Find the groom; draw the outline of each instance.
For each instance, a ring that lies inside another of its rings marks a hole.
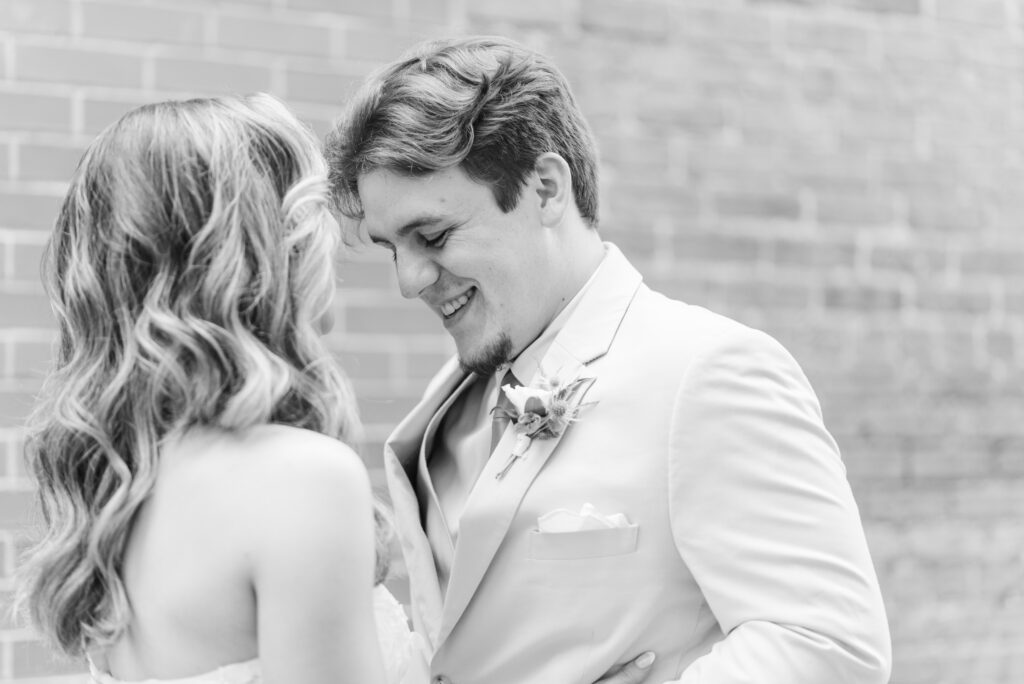
[[[824,427],[817,399],[794,359],[769,336],[705,310],[653,293],[619,250],[598,237],[597,160],[591,135],[562,75],[547,59],[503,38],[464,38],[423,45],[367,82],[327,141],[332,187],[342,212],[358,219],[371,240],[392,252],[402,296],[421,299],[441,320],[459,352],[430,383],[424,398],[387,441],[385,467],[410,581],[414,626],[432,646],[432,681],[460,684],[563,684],[594,681],[642,652],[655,653],[647,682],[784,684],[885,683],[890,669],[889,635],[879,588],[837,446]]]

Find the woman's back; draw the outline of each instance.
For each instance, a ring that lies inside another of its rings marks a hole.
[[[159,469],[153,493],[137,514],[125,553],[124,578],[132,609],[132,620],[125,636],[109,652],[107,669],[124,678],[165,677],[209,670],[218,665],[250,659],[256,654],[255,609],[244,566],[246,537],[239,534],[244,528],[251,480],[263,469],[238,467],[243,456],[243,445],[253,441],[253,433],[268,431],[264,426],[237,436],[206,430],[192,432],[183,439],[162,448]],[[232,481],[231,471],[242,476]]]
[[[124,680],[183,678],[256,658],[261,651],[260,637],[282,629],[273,625],[300,616],[298,623],[309,622],[313,615],[295,610],[305,595],[332,620],[340,619],[351,597],[340,595],[334,587],[353,583],[351,578],[326,576],[316,566],[344,570],[345,562],[373,551],[369,485],[359,457],[338,441],[306,430],[278,425],[261,425],[239,431],[196,429],[161,449],[160,464],[152,494],[139,511],[124,554],[124,579],[133,614],[125,635],[104,653],[92,656],[98,667]],[[363,625],[372,624],[372,609],[363,605]],[[316,643],[293,642],[296,648],[315,649]],[[370,596],[366,586],[356,596]],[[360,577],[364,585],[373,578]]]

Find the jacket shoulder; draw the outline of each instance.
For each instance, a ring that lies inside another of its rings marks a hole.
[[[624,323],[624,332],[646,339],[648,345],[663,348],[674,356],[708,356],[725,349],[782,349],[782,345],[767,333],[701,306],[670,298],[643,285],[636,296]]]

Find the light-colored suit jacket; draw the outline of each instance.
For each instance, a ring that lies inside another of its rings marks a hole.
[[[689,684],[880,684],[888,680],[891,654],[886,616],[858,514],[835,443],[824,427],[818,401],[795,360],[771,337],[701,308],[674,301],[650,290],[618,250],[611,245],[605,262],[544,358],[544,371],[595,378],[582,401],[591,403],[561,437],[536,441],[502,480],[494,476],[506,463],[515,438],[507,430],[465,504],[447,594],[442,596],[416,496],[415,475],[421,449],[428,448],[442,416],[468,380],[453,359],[432,381],[423,400],[396,429],[385,447],[385,467],[400,540],[409,573],[414,626],[433,647],[431,673],[455,684],[591,684],[612,667],[651,649],[658,655],[648,682],[680,681]],[[557,509],[579,510],[587,502],[605,515],[623,513],[629,526],[577,532],[539,532],[538,517]]]

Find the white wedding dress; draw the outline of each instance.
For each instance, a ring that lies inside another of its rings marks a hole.
[[[425,644],[421,637],[410,631],[404,611],[399,603],[383,585],[379,585],[374,591],[375,617],[380,647],[385,667],[387,684],[426,684],[429,677],[427,670]],[[137,682],[130,682],[117,679],[100,671],[90,663],[91,675],[90,684],[262,684],[261,670],[258,658],[248,661],[226,665],[211,672],[184,678],[169,680],[149,679]]]

